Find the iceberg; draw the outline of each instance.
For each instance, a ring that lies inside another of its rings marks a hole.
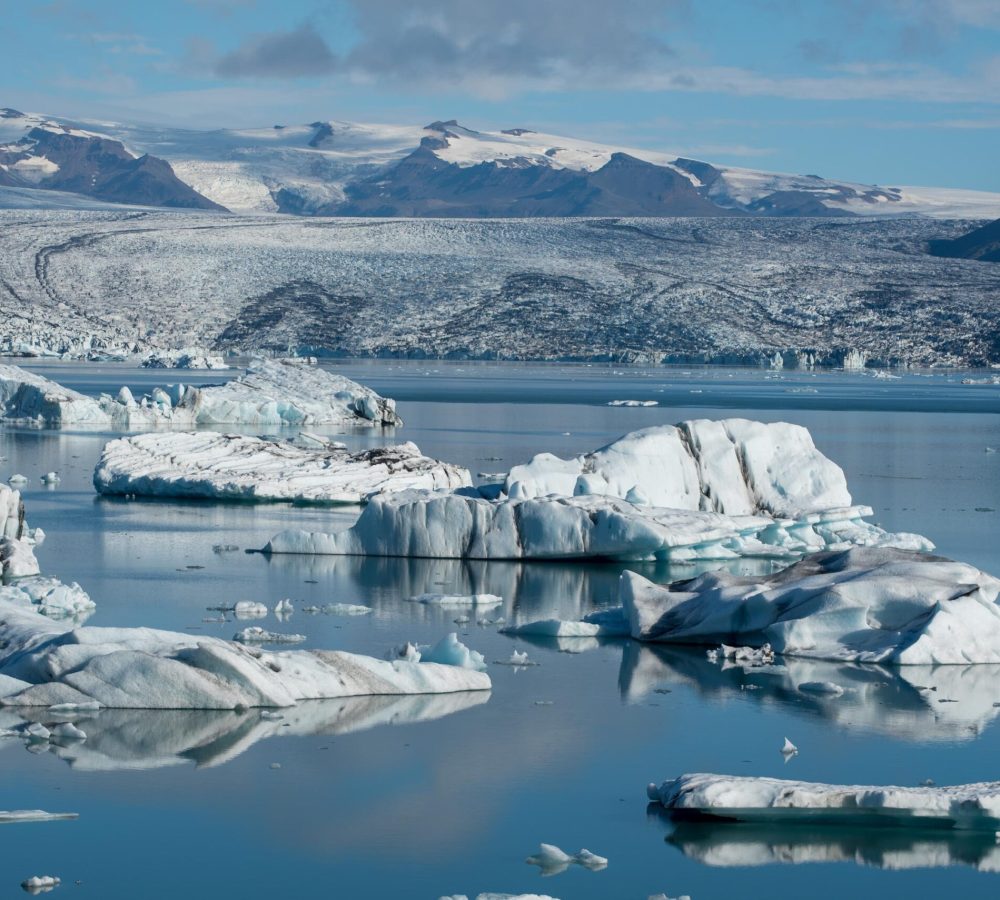
[[[0,419],[49,426],[70,426],[81,425],[141,429],[163,426],[234,425],[276,426],[330,425],[395,426],[403,424],[395,410],[395,402],[353,381],[298,359],[256,360],[244,374],[224,384],[199,388],[177,384],[159,387],[137,401],[126,386],[114,397],[106,394],[93,398],[19,367],[0,364]]]
[[[485,671],[487,667],[485,660],[482,654],[469,648],[458,640],[457,634],[453,632],[447,635],[431,648],[420,652],[420,659],[424,662],[432,662],[480,671]]]
[[[19,491],[4,484],[0,483],[0,539],[18,540],[25,536],[26,527],[24,505]]]
[[[621,574],[621,598],[632,636],[638,640],[704,644],[735,643],[768,644],[779,654],[844,662],[919,665],[1000,663],[1000,581],[970,565],[923,553],[889,548],[860,547],[844,551],[814,554],[773,575],[740,577],[718,571],[666,586],[658,586],[632,571]]]
[[[919,535],[889,533],[865,521],[872,508],[853,504],[843,471],[817,450],[808,431],[800,426],[734,419],[718,421],[699,420],[633,432],[597,451],[567,461],[546,453],[510,470],[503,485],[445,491],[404,491],[374,499],[351,529],[331,534],[291,530],[275,535],[265,549],[277,553],[493,559],[574,559],[661,560],[683,562],[751,557],[789,559],[812,552],[861,545],[930,550],[934,545]]]
[[[675,425],[656,426],[629,433],[606,446],[568,461],[547,453],[536,455],[529,463],[511,468],[503,488],[510,497],[516,484],[519,497],[591,495],[604,495],[627,500],[630,491],[641,491],[646,505],[682,510],[707,510],[731,516],[765,515],[775,518],[801,519],[808,514],[852,506],[844,472],[817,449],[807,428],[789,423],[765,423],[743,419],[685,421]]]
[[[290,442],[211,431],[147,434],[113,440],[105,445],[92,482],[100,494],[188,498],[208,498],[256,502],[279,501],[324,505],[365,503],[373,494],[417,488],[456,488],[472,484],[468,470],[424,456],[412,442],[353,453],[338,447],[300,447]]]
[[[490,677],[483,672],[432,663],[381,660],[342,651],[308,650],[273,652],[220,639],[144,628],[82,627],[72,628],[5,601],[0,604],[0,674],[27,683],[26,687],[2,696],[1,705],[13,707],[46,707],[95,701],[104,708],[189,709],[225,709],[292,706],[304,700],[366,695],[442,693],[490,689]]]
[[[210,350],[200,347],[184,347],[179,349],[165,350],[154,350],[147,353],[142,359],[139,365],[144,368],[166,368],[205,370],[225,370],[230,368],[221,354],[213,354]]]
[[[46,822],[77,819],[80,814],[67,812],[53,813],[42,810],[14,810],[12,811],[0,811],[0,823],[7,824],[29,822]]]
[[[699,773],[685,775],[647,788],[648,798],[679,818],[708,817],[722,821],[757,823],[774,825],[800,822],[818,826],[869,827],[928,827],[948,830],[996,832],[1000,827],[1000,781],[941,787],[914,787],[837,785],[760,777],[731,776]]]
[[[604,495],[551,496],[490,500],[471,489],[452,491],[404,491],[374,496],[351,528],[334,533],[290,529],[273,536],[264,552],[283,553],[489,559],[604,559],[630,561],[653,560],[688,562],[699,560],[729,560],[747,556],[789,560],[806,553],[860,543],[928,549],[929,543],[917,536],[889,534],[861,519],[871,511],[861,506],[808,514],[797,520],[777,520],[765,515],[730,515],[709,511],[651,507]]]

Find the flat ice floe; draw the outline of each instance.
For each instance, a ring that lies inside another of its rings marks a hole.
[[[106,393],[95,399],[17,366],[0,365],[0,419],[52,426],[85,425],[139,429],[166,425],[189,427],[196,425],[364,425],[393,426],[403,424],[395,411],[395,402],[355,382],[300,360],[256,360],[244,374],[225,384],[199,388],[175,384],[157,388],[137,400],[126,386],[114,398]]]
[[[361,504],[374,494],[416,488],[458,488],[472,483],[467,469],[423,456],[415,444],[409,443],[352,453],[341,447],[326,445],[303,447],[290,442],[215,432],[150,433],[114,440],[105,445],[93,478],[97,492],[108,495],[133,495],[155,497],[206,498],[247,501],[286,501],[315,504]]]
[[[680,817],[706,816],[730,821],[774,824],[804,822],[814,825],[917,827],[996,832],[1000,827],[1000,781],[943,787],[916,787],[837,785],[759,777],[730,776],[711,774],[687,774],[658,785],[650,784],[647,789],[648,798]]]
[[[900,665],[1000,663],[1000,581],[970,565],[927,554],[888,548],[856,548],[845,551],[812,555],[773,575],[741,577],[718,571],[667,586],[656,585],[632,571],[621,574],[620,593],[631,635],[639,640],[684,643],[769,645],[779,654],[831,660]]]
[[[333,534],[289,530],[276,535],[265,549],[275,553],[510,559],[724,560],[747,556],[782,559],[817,551],[863,544],[929,550],[932,544],[920,535],[890,534],[864,520],[873,510],[853,504],[843,471],[816,449],[807,429],[783,423],[770,424],[734,419],[717,422],[702,420],[636,431],[595,452],[567,461],[545,453],[510,471],[503,485],[447,491],[408,491],[374,499],[351,529]]]
[[[0,675],[5,676],[2,706],[47,707],[96,701],[101,707],[153,709],[233,709],[243,707],[288,707],[304,700],[366,695],[439,693],[490,689],[490,677],[483,672],[432,663],[380,660],[352,653],[316,650],[271,652],[218,639],[143,628],[69,628],[34,612],[9,603],[0,603]]]

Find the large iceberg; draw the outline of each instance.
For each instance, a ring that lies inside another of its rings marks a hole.
[[[943,787],[915,787],[836,785],[769,778],[707,774],[686,774],[658,785],[649,784],[647,796],[679,818],[709,817],[733,822],[778,823],[806,822],[812,825],[914,827],[997,832],[1000,828],[1000,781]]]
[[[710,511],[652,507],[605,495],[552,496],[491,500],[471,489],[455,491],[405,491],[373,497],[353,527],[334,533],[287,530],[275,535],[264,549],[271,553],[287,553],[493,559],[561,559],[588,558],[673,561],[728,560],[743,556],[783,559],[828,548],[862,543],[928,548],[930,543],[918,536],[889,534],[862,520],[868,509],[853,507],[806,514],[798,519],[776,519],[763,515],[727,515]]]
[[[0,602],[0,675],[4,676],[2,706],[39,707],[97,702],[101,707],[159,709],[226,709],[295,706],[299,701],[353,696],[440,693],[490,689],[491,683],[486,673],[434,663],[386,661],[347,652],[315,650],[271,652],[223,640],[145,628],[67,627],[15,604]]]
[[[529,463],[511,468],[503,487],[508,496],[535,497],[550,495],[607,495],[654,507],[690,510],[707,510],[731,516],[766,515],[773,517],[799,519],[808,514],[852,506],[844,472],[817,449],[807,428],[789,423],[765,423],[743,419],[685,421],[675,425],[656,426],[630,433],[602,448],[567,461],[547,453],[536,455]]]
[[[666,586],[657,585],[631,571],[621,575],[621,598],[632,636],[640,640],[684,643],[769,645],[780,654],[821,659],[897,665],[1000,663],[1000,581],[972,566],[933,555],[890,548],[855,548],[845,551],[814,554],[773,575],[740,577],[718,571]]]
[[[393,400],[384,398],[368,388],[299,359],[254,361],[246,373],[225,384],[199,388],[177,384],[154,388],[151,394],[137,400],[126,386],[114,397],[104,394],[97,398],[89,397],[41,376],[14,366],[0,365],[0,419],[51,426],[88,425],[139,429],[165,425],[181,426],[237,424],[248,425],[365,425],[394,426],[402,424]]]
[[[409,491],[375,499],[351,529],[333,534],[289,530],[275,536],[265,549],[277,553],[292,553],[504,559],[599,558],[625,560],[722,560],[750,556],[785,559],[816,551],[862,545],[931,549],[931,543],[919,535],[890,534],[863,520],[873,512],[869,507],[853,505],[843,471],[816,449],[807,429],[784,423],[767,424],[734,418],[717,422],[700,420],[634,432],[595,452],[566,461],[545,453],[510,471],[503,485],[447,492]]]
[[[141,359],[140,366],[144,368],[160,368],[225,370],[229,368],[223,356],[201,347],[182,347],[184,348],[166,350],[162,349],[150,351]]]
[[[114,440],[105,445],[93,482],[99,494],[210,498],[249,501],[287,501],[318,504],[364,503],[373,494],[415,488],[455,488],[471,484],[471,476],[466,469],[423,456],[413,443],[351,453],[342,447],[327,445],[300,447],[290,442],[213,432],[143,434]]]

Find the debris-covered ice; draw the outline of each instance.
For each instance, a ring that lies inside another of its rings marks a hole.
[[[687,774],[659,785],[649,784],[647,791],[649,798],[680,817],[699,815],[730,821],[778,824],[798,821],[816,825],[912,827],[932,827],[944,829],[996,831],[1000,828],[1000,781],[942,787],[849,786],[766,778],[707,774]]]
[[[225,384],[199,388],[176,384],[154,389],[150,395],[137,399],[126,386],[114,397],[106,394],[94,399],[37,374],[14,366],[0,365],[0,419],[55,426],[78,425],[111,426],[136,429],[168,424],[179,426],[236,424],[253,425],[344,425],[349,424],[390,426],[401,425],[393,400],[383,398],[369,388],[298,359],[256,360],[245,373]]]
[[[328,445],[297,446],[293,442],[206,431],[145,434],[114,440],[106,444],[94,475],[94,486],[101,494],[262,501],[285,501],[316,504],[355,504],[365,502],[372,494],[415,488],[456,488],[472,484],[468,470],[424,456],[413,442],[355,452]]]
[[[621,598],[632,636],[640,640],[688,643],[746,642],[769,645],[779,654],[834,660],[901,665],[1000,663],[1000,581],[972,566],[933,555],[887,548],[855,548],[845,551],[812,555],[773,575],[741,577],[722,572],[705,574],[691,580],[661,587],[632,572],[623,573],[620,584]]]

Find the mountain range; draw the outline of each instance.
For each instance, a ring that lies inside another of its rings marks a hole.
[[[919,215],[982,219],[1000,216],[1000,194],[948,189],[868,186],[811,175],[789,175],[718,165],[667,152],[606,145],[517,128],[497,132],[475,131],[449,119],[421,126],[371,125],[328,120],[256,129],[195,130],[60,118],[2,108],[0,112],[0,206],[89,207],[93,202],[248,213],[279,213],[313,216],[418,217],[446,218],[611,216],[824,217]]]

